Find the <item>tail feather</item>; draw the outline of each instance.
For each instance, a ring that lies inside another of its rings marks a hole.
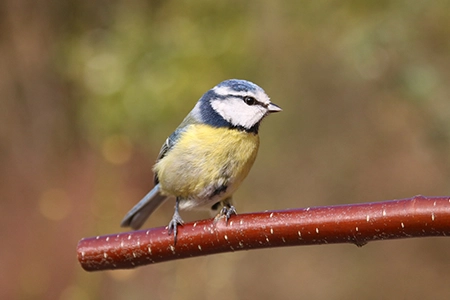
[[[130,210],[125,216],[121,223],[121,227],[130,227],[136,230],[140,228],[151,214],[167,199],[167,196],[161,195],[160,190],[159,184],[157,184],[151,191]]]

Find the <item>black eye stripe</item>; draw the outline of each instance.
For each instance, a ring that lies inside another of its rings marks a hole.
[[[250,106],[259,105],[263,107],[267,107],[268,105],[263,103],[259,101],[255,98],[251,96],[236,96],[242,99],[246,104]]]
[[[269,104],[266,104],[257,100],[255,97],[251,96],[232,95],[231,95],[232,94],[228,95],[231,96],[242,99],[244,102],[245,103],[250,106],[258,105],[263,107],[266,108],[267,108]],[[227,96],[222,97],[225,99],[226,97]]]

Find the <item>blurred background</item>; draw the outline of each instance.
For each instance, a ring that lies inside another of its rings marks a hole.
[[[261,129],[261,148],[252,172],[234,197],[238,212],[246,212],[386,200],[417,195],[450,195],[450,1],[147,1],[141,0],[83,1],[43,1],[5,0],[0,3],[0,109],[0,299],[338,299],[440,299],[450,296],[450,239],[428,238],[368,243],[363,249],[350,245],[329,245],[261,250],[202,257],[142,267],[135,270],[88,273],[82,270],[76,259],[76,244],[81,238],[124,231],[119,225],[123,215],[153,186],[152,166],[164,141],[205,91],[227,78],[249,79],[261,86],[284,111],[265,120]],[[165,226],[173,215],[172,201],[163,206],[147,221],[146,227]],[[209,214],[183,212],[185,221],[208,218]]]

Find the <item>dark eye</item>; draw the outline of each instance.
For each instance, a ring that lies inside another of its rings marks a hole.
[[[257,103],[256,99],[250,96],[245,96],[243,99],[244,102],[248,105],[255,105]]]

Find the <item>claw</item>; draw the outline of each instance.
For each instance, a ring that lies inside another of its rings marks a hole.
[[[237,212],[234,206],[232,205],[225,205],[217,215],[214,220],[214,223],[216,223],[220,218],[225,217],[226,223],[227,225],[229,218],[230,220],[231,215],[237,215]]]
[[[176,244],[178,229],[177,231],[178,225],[184,225],[184,222],[179,215],[180,214],[174,214],[174,215],[171,221],[169,222],[168,227],[168,233],[172,235],[172,231],[174,235],[174,244]]]
[[[234,206],[231,206],[229,210],[227,212],[227,221],[231,216],[232,215],[236,215],[237,217],[237,212]]]
[[[226,222],[231,216],[232,215],[237,215],[237,212],[234,206],[232,205],[228,206],[230,207],[224,206],[222,209],[221,214],[226,216]]]

